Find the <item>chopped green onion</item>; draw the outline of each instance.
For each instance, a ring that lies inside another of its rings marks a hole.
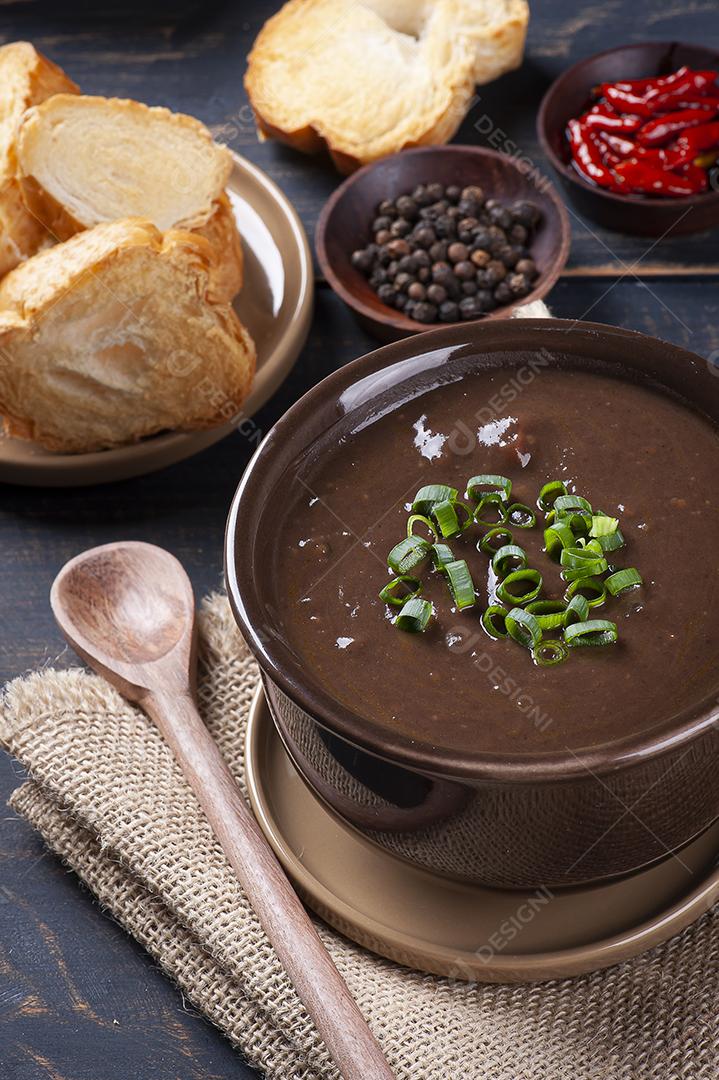
[[[568,568],[562,571],[561,575],[563,580],[569,582],[574,582],[587,577],[595,577],[604,573],[608,568],[608,564],[606,560],[602,559],[589,560],[572,568]]]
[[[586,597],[577,591],[571,598],[564,612],[564,627],[569,626],[576,622],[581,622],[587,620],[589,613],[589,603]]]
[[[583,536],[588,535],[591,525],[592,517],[590,513],[581,511],[566,512],[559,515],[558,520],[569,526],[576,536]]]
[[[546,553],[555,561],[559,561],[563,549],[574,545],[575,541],[575,537],[570,527],[566,524],[562,522],[556,522],[544,531],[544,541]]]
[[[388,566],[397,574],[403,574],[412,569],[425,559],[430,552],[430,544],[420,537],[410,536],[398,543],[390,552],[387,558]]]
[[[492,568],[499,577],[504,577],[513,570],[524,569],[527,565],[527,557],[523,548],[513,544],[509,544],[503,546],[496,551],[492,559]]]
[[[394,606],[402,606],[412,598],[418,596],[422,588],[421,582],[417,579],[406,575],[401,575],[390,582],[380,591],[379,596],[385,603]],[[401,586],[407,586],[411,591],[398,595],[396,590]]]
[[[590,530],[590,537],[597,538],[610,535],[617,531],[619,524],[618,519],[605,515],[599,515],[595,514],[592,518],[592,524]]]
[[[475,602],[475,594],[474,585],[466,560],[456,560],[444,565],[442,569],[447,576],[449,588],[458,611],[473,606]]]
[[[542,587],[542,578],[540,573],[533,569],[520,569],[509,574],[497,588],[497,596],[506,603],[522,606],[536,599]],[[512,591],[512,586],[525,583],[526,592],[516,593]]]
[[[538,600],[528,603],[525,610],[534,616],[543,631],[560,628],[565,625],[566,605],[562,600]]]
[[[429,601],[416,597],[411,599],[405,604],[400,612],[393,620],[393,624],[402,630],[415,633],[424,632],[432,616],[432,606]]]
[[[568,493],[564,482],[555,480],[547,483],[540,490],[537,502],[538,507],[545,512],[551,511],[557,497]]]
[[[484,612],[481,617],[481,622],[488,635],[495,639],[505,638],[509,635],[506,626],[506,620],[507,612],[505,608],[500,605],[490,605]]]
[[[535,648],[541,640],[542,632],[537,621],[534,616],[518,607],[514,607],[507,614],[505,620],[506,629],[510,637],[524,647],[531,649]]]
[[[579,595],[585,598],[590,608],[600,606],[606,601],[606,589],[604,581],[596,577],[583,577],[569,584],[564,594],[567,601],[571,601],[574,596]]]
[[[587,547],[573,545],[563,549],[560,554],[560,563],[562,567],[569,571],[582,569],[583,574],[598,574],[606,570],[606,563],[601,554]],[[598,566],[604,562],[603,570],[599,570]]]
[[[495,492],[481,496],[479,501],[473,513],[474,519],[476,523],[482,526],[489,527],[504,523],[507,518],[507,510],[502,496]],[[497,520],[488,520],[482,517],[488,507],[495,509],[497,513]]]
[[[507,509],[507,519],[510,524],[517,528],[526,529],[536,526],[536,516],[533,510],[525,504],[519,503],[513,503]]]
[[[545,667],[554,666],[565,661],[568,656],[568,651],[566,646],[559,640],[549,640],[545,641],[541,641],[532,648],[532,658],[537,665]]]
[[[455,560],[454,554],[448,545],[441,543],[437,543],[432,546],[432,559],[435,567],[439,568]]]
[[[431,510],[431,514],[440,534],[444,538],[450,538],[457,535],[461,530],[458,516],[455,509],[454,501],[450,500],[445,500],[434,505]]]
[[[435,541],[439,538],[434,524],[427,516],[420,514],[414,514],[409,517],[407,524],[407,537],[415,536],[414,528],[417,523],[424,525],[429,531],[431,538],[429,542]]]
[[[565,641],[570,647],[585,646],[603,646],[615,643],[618,637],[617,627],[615,623],[607,620],[589,620],[575,623],[565,629]]]
[[[577,546],[580,548],[590,552],[593,552],[601,558],[603,555],[603,549],[599,540],[595,538],[589,539],[585,537],[580,537],[577,541]]]
[[[481,474],[473,477],[467,482],[467,495],[471,498],[478,500],[488,493],[500,494],[504,502],[508,501],[512,487],[512,481],[502,475],[490,474]]]
[[[606,588],[612,596],[617,596],[630,589],[632,589],[643,584],[643,580],[639,572],[634,568],[627,568],[618,571],[610,575],[605,581]]]
[[[619,549],[626,543],[620,528],[611,534],[600,536],[597,539],[603,551],[608,552]]]
[[[493,527],[478,541],[477,548],[486,554],[492,555],[503,546],[512,543],[513,537],[511,532],[507,527]]]
[[[573,513],[577,511],[583,511],[592,516],[592,509],[591,505],[587,500],[580,496],[572,494],[559,495],[554,502],[554,509],[557,514],[562,514]]]
[[[436,504],[447,501],[456,501],[458,494],[458,490],[445,485],[428,485],[423,487],[417,492],[412,505],[412,513],[423,515],[428,515]]]

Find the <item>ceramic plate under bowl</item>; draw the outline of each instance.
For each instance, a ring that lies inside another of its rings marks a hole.
[[[328,923],[364,947],[407,966],[454,978],[484,982],[516,983],[575,976],[621,962],[669,939],[706,912],[719,897],[719,822],[663,863],[607,884],[553,890],[513,891],[487,888],[440,877],[399,860],[363,838],[314,796],[295,770],[278,735],[261,689],[254,700],[246,736],[246,778],[252,807],[260,825],[303,900]]]
[[[234,166],[227,188],[243,243],[245,285],[233,305],[257,345],[257,370],[253,388],[243,408],[242,418],[249,418],[265,404],[289,373],[307,337],[312,316],[313,298],[313,277],[311,256],[305,232],[290,201],[260,169],[233,153]],[[75,455],[53,454],[28,441],[0,437],[0,482],[37,486],[78,486],[120,480],[152,472],[193,455],[229,435],[237,425],[237,421],[206,430],[192,433],[167,432],[131,445],[105,451]]]

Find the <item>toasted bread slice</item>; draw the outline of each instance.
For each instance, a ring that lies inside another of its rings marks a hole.
[[[243,280],[243,251],[240,237],[231,203],[228,195],[224,192],[216,202],[214,212],[205,225],[193,231],[206,238],[213,249],[213,266],[211,276],[211,291],[213,298],[221,301],[230,302],[241,291]]]
[[[290,0],[261,30],[250,55],[245,82],[261,135],[275,137],[307,153],[326,147],[343,173],[409,146],[444,143],[456,132],[470,104],[476,82],[487,82],[521,63],[528,18],[527,0]]]
[[[98,226],[29,259],[0,282],[0,413],[5,415],[8,434],[33,440],[50,450],[68,453],[86,452],[128,443],[166,429],[192,430],[214,426],[237,415],[248,392],[256,365],[253,342],[229,305],[213,302],[208,296],[212,255],[208,241],[194,234],[172,230],[163,235],[148,220],[128,219]]]
[[[27,109],[58,93],[75,94],[80,90],[60,68],[36,51],[29,42],[17,42],[0,47],[0,277],[40,248],[48,236],[42,224],[27,209],[22,199],[16,179],[16,158],[15,147],[17,130],[21,119]]]
[[[61,240],[87,227],[133,216],[146,217],[163,232],[173,228],[191,229],[205,225],[213,213],[231,172],[232,160],[228,150],[214,143],[208,128],[192,117],[128,100],[59,94],[26,113],[19,130],[17,142],[18,175],[27,207]]]

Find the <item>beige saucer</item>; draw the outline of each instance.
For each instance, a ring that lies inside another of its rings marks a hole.
[[[505,891],[454,882],[410,866],[365,840],[314,796],[294,768],[276,732],[262,691],[254,699],[246,739],[246,776],[251,802],[257,819],[304,901],[333,927],[369,949],[410,967],[452,977],[483,982],[523,982],[572,976],[616,964],[667,940],[706,912],[719,896],[719,824],[715,824],[676,856],[614,883],[559,890]]]
[[[227,188],[243,242],[245,283],[234,307],[257,344],[258,363],[254,386],[239,420],[209,430],[190,433],[168,432],[126,447],[80,455],[53,454],[27,441],[0,437],[0,482],[37,486],[77,486],[114,481],[145,474],[182,460],[221,440],[237,427],[251,439],[254,435],[249,419],[265,404],[290,372],[309,332],[313,305],[313,273],[311,256],[305,232],[290,201],[260,169],[233,153],[234,168]]]

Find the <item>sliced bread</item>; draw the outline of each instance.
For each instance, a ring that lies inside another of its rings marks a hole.
[[[27,112],[23,120],[17,138],[18,175],[27,207],[60,239],[66,239],[82,229],[102,223],[134,216],[145,217],[163,232],[172,228],[191,229],[205,225],[214,212],[231,171],[232,161],[228,150],[216,144],[206,126],[192,117],[128,100],[59,94]]]
[[[211,280],[211,291],[214,299],[228,302],[232,301],[242,288],[244,263],[242,245],[231,203],[227,194],[223,193],[215,203],[215,208],[207,223],[194,231],[208,240],[214,252]]]
[[[208,241],[196,235],[172,229],[163,235],[149,220],[129,219],[97,226],[28,260],[0,282],[0,408],[9,435],[35,440],[49,450],[72,453],[92,451],[127,443],[167,429],[191,430],[214,426],[237,415],[250,387],[256,362],[253,342],[229,305],[213,301],[209,296],[212,253]]]
[[[261,135],[277,138],[309,153],[326,147],[342,172],[411,146],[444,143],[456,132],[470,104],[476,82],[487,82],[521,63],[528,18],[527,0],[291,0],[263,27],[250,54],[245,82]]]
[[[0,47],[0,277],[40,248],[48,235],[42,224],[24,205],[16,178],[16,135],[21,118],[27,109],[58,93],[73,94],[79,93],[79,88],[61,69],[37,51],[29,42],[16,42]]]

